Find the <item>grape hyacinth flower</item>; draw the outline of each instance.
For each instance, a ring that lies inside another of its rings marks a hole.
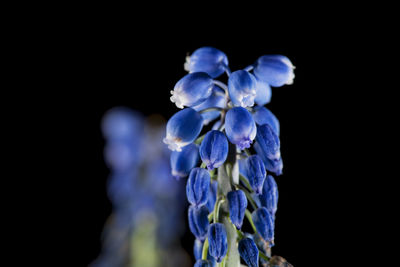
[[[269,85],[274,87],[278,87],[282,86],[286,84],[288,85],[292,84],[295,76],[293,71],[295,67],[293,65],[290,60],[286,57],[281,55],[265,55],[260,57],[255,64],[254,69],[254,75],[259,79],[263,81],[268,83]]]
[[[205,237],[206,237],[209,225],[209,222],[207,217],[208,215],[208,211],[206,207],[204,206],[197,208],[193,206],[190,206],[189,209],[188,215],[189,227],[191,231],[195,237],[201,241],[204,241]]]
[[[274,226],[273,219],[271,215],[265,207],[261,207],[256,210],[252,213],[252,218],[257,231],[265,241],[272,242],[273,242],[274,238]]]
[[[278,176],[282,175],[283,163],[281,156],[278,160],[271,160],[263,156],[262,152],[261,154],[258,155],[262,158],[262,159],[265,165],[266,170],[275,174]],[[256,150],[257,152],[257,149]]]
[[[225,128],[226,134],[228,138],[231,143],[236,144],[239,149],[249,148],[251,144],[256,136],[257,129],[253,118],[249,112],[245,108],[241,107],[235,107],[227,111],[225,122]]]
[[[224,163],[227,157],[228,153],[228,142],[226,136],[221,132],[216,130],[212,130],[207,133],[204,138],[200,146],[200,156],[202,160],[206,165],[209,171],[220,166]]]
[[[278,198],[278,190],[276,182],[272,175],[268,175],[266,179],[265,180],[261,195],[259,197],[261,205],[267,209],[268,211],[272,216],[274,220],[275,214],[277,210]]]
[[[278,176],[282,174],[283,163],[280,151],[280,123],[274,114],[264,106],[271,101],[272,87],[279,87],[285,84],[291,84],[294,78],[293,65],[287,57],[279,55],[268,55],[260,57],[255,63],[241,70],[231,72],[228,66],[228,59],[222,51],[211,47],[201,47],[186,59],[185,69],[190,73],[179,81],[175,87],[171,99],[179,108],[188,107],[173,115],[167,125],[167,132],[164,141],[172,151],[171,158],[171,168],[174,176],[180,178],[188,176],[186,195],[190,205],[188,212],[189,228],[196,238],[193,250],[196,261],[195,266],[215,266],[216,262],[225,267],[240,266],[240,257],[250,266],[265,266],[272,257],[271,248],[274,244],[275,215],[277,208],[278,194],[276,181],[272,175]],[[228,78],[227,84],[216,79],[225,72]],[[213,124],[201,133],[208,123]]]
[[[266,158],[272,160],[278,160],[280,157],[280,142],[279,138],[273,129],[269,124],[265,124],[258,127],[257,126],[257,131],[256,142],[254,146],[254,147],[257,152],[257,153],[262,155]]]
[[[279,136],[280,130],[280,126],[279,121],[273,113],[268,109],[262,106],[258,106],[254,108],[254,110],[253,117],[257,125],[269,124],[278,136]]]
[[[230,191],[227,195],[227,197],[229,205],[230,218],[232,222],[236,227],[236,228],[240,230],[242,226],[246,208],[247,208],[247,199],[245,193],[241,190],[238,190],[234,191]]]
[[[210,187],[208,193],[208,197],[207,206],[209,210],[209,212],[212,212],[214,209],[215,204],[217,196],[218,183],[217,181],[213,181],[210,183]]]
[[[228,85],[229,95],[234,106],[247,107],[252,107],[254,104],[254,100],[256,96],[257,83],[256,79],[253,75],[248,72],[244,70],[240,70],[233,72],[230,76],[228,81]]]
[[[195,144],[190,144],[184,147],[183,147],[181,151],[179,152],[174,150],[171,154],[170,161],[172,174],[175,178],[179,180],[181,178],[187,177],[192,169],[196,166],[199,160],[199,150],[197,145]]]
[[[203,120],[200,114],[191,108],[186,108],[174,114],[169,120],[167,124],[166,136],[163,140],[164,143],[167,144],[170,149],[174,151],[181,151],[183,147],[193,142],[197,137],[201,131],[203,124]]]
[[[260,157],[257,155],[251,155],[246,159],[244,169],[245,167],[245,172],[250,185],[255,192],[257,194],[261,194],[264,182],[266,176],[266,172],[264,164]]]
[[[179,108],[189,107],[197,105],[203,102],[211,95],[213,86],[213,81],[211,77],[207,73],[203,72],[196,72],[188,74],[179,81],[177,83],[174,88],[171,92],[172,95],[170,99]]]
[[[218,263],[222,261],[222,258],[226,255],[228,247],[227,242],[227,235],[224,224],[218,223],[211,224],[208,232],[209,250],[210,255],[214,257]]]
[[[196,72],[204,72],[211,76],[212,78],[216,78],[225,72],[228,65],[228,59],[226,55],[221,51],[215,48],[211,47],[203,47],[198,49],[189,57],[187,57],[187,61],[184,66],[185,70],[191,73]]]
[[[254,101],[258,106],[262,106],[266,104],[270,103],[272,95],[272,91],[270,86],[269,85],[269,84],[256,78],[256,95]]]
[[[195,168],[191,170],[187,183],[186,192],[188,200],[191,204],[197,208],[202,206],[206,204],[208,200],[208,192],[210,185],[210,174],[205,169],[201,168]]]
[[[251,238],[244,238],[239,242],[238,247],[239,253],[241,257],[246,263],[249,267],[258,267],[259,251],[256,244],[255,243]]]

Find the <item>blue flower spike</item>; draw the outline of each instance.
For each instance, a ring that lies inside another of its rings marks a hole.
[[[254,109],[253,117],[257,125],[269,124],[273,129],[278,137],[280,133],[280,126],[279,121],[273,113],[268,109],[262,106],[255,106]]]
[[[192,169],[196,166],[200,159],[199,154],[199,149],[197,145],[192,143],[182,148],[181,152],[175,151],[172,152],[170,157],[171,171],[173,176],[178,180],[187,177]]]
[[[215,48],[211,47],[202,47],[193,52],[193,54],[189,57],[187,57],[187,61],[185,64],[185,70],[191,73],[196,72],[204,72],[209,74],[212,78],[216,78],[224,73],[228,65],[228,59],[226,55],[221,51]]]
[[[265,55],[258,58],[256,62],[241,70],[230,71],[227,56],[221,51],[212,47],[201,47],[187,57],[184,67],[189,73],[177,82],[172,92],[171,101],[182,110],[173,115],[167,124],[166,136],[163,140],[172,151],[171,158],[172,174],[178,179],[189,176],[186,185],[186,195],[190,205],[188,212],[189,226],[190,230],[196,238],[193,249],[197,267],[213,267],[226,260],[228,265],[240,266],[240,256],[249,267],[266,266],[269,262],[259,257],[259,252],[269,255],[274,242],[275,215],[277,210],[278,190],[274,177],[282,174],[283,164],[280,147],[280,123],[277,118],[265,105],[271,102],[272,87],[280,87],[286,84],[292,84],[294,77],[294,66],[288,58],[282,55]],[[245,217],[255,226],[255,234],[249,234],[242,231]],[[248,202],[254,204],[251,218],[246,217]],[[226,84],[216,79],[225,72],[228,77]],[[205,241],[208,243],[207,257],[202,257]],[[227,234],[236,230],[238,238],[228,238]],[[206,124],[208,129],[198,138]],[[242,182],[246,187],[241,187]]]
[[[241,190],[235,190],[237,191],[232,191],[227,194],[228,201],[229,205],[230,218],[232,222],[236,227],[239,231],[240,230],[242,226],[246,208],[247,208],[247,199],[245,193]]]
[[[171,102],[175,103],[177,107],[182,109],[185,106],[189,107],[197,105],[203,102],[211,95],[213,86],[214,86],[212,78],[208,74],[204,72],[195,72],[186,75],[180,80],[176,84],[174,88],[171,92],[172,96],[170,98]]]
[[[253,221],[257,231],[265,241],[269,242],[273,242],[274,238],[274,224],[273,219],[271,215],[265,207],[261,207],[254,211],[253,210],[252,217]]]
[[[208,200],[208,193],[210,185],[210,179],[211,181],[210,175],[208,171],[202,168],[193,168],[190,173],[187,183],[186,188],[187,199],[192,206],[199,207],[204,206]]]
[[[259,197],[261,203],[263,207],[265,207],[272,216],[274,220],[275,214],[277,210],[278,196],[278,190],[276,182],[272,175],[268,175],[265,180],[263,187],[262,193]]]
[[[214,223],[210,225],[208,233],[209,249],[209,254],[215,258],[215,259],[218,263],[222,261],[226,254],[228,249],[227,239],[227,235],[226,230],[224,225],[220,223]]]
[[[204,241],[207,235],[208,227],[209,229],[208,213],[208,209],[204,206],[197,208],[193,206],[190,206],[189,209],[188,214],[189,228],[194,236],[201,241]]]
[[[226,137],[221,131],[213,130],[207,133],[204,138],[200,146],[200,156],[202,160],[206,165],[209,171],[220,166],[224,163],[227,157],[228,153],[228,142]]]
[[[225,120],[225,128],[226,134],[230,142],[236,145],[239,149],[243,150],[245,148],[249,148],[251,144],[256,136],[257,130],[256,125],[253,118],[247,109],[240,107],[234,107],[227,112]]]
[[[266,171],[265,166],[261,158],[257,155],[251,155],[246,159],[245,166],[245,172],[251,187],[257,195],[262,193],[263,184],[266,177]]]
[[[259,265],[259,251],[256,244],[255,243],[251,238],[243,238],[243,239],[239,241],[238,247],[239,253],[241,257],[249,267],[258,267]]]
[[[234,106],[247,107],[252,107],[254,104],[254,100],[256,96],[257,83],[256,79],[253,75],[248,72],[244,70],[239,70],[232,73],[229,78],[228,83],[228,87],[229,95]]]
[[[257,131],[256,142],[255,141],[254,147],[257,153],[268,159],[273,160],[279,160],[280,156],[281,156],[280,149],[280,142],[279,138],[273,129],[269,124],[265,124],[257,127]]]
[[[276,87],[280,87],[286,84],[288,85],[292,84],[295,76],[293,71],[295,67],[293,65],[290,60],[286,57],[281,55],[265,55],[260,57],[255,64],[254,71],[254,75],[259,79],[267,83],[271,86]]]
[[[164,143],[167,144],[169,149],[173,151],[181,151],[183,147],[193,142],[201,132],[203,124],[203,119],[201,115],[191,108],[186,108],[180,111],[179,111],[172,116],[167,123],[166,136],[163,140]]]

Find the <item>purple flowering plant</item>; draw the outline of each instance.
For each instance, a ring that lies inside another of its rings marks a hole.
[[[280,151],[280,124],[275,115],[263,105],[270,103],[272,92],[271,87],[279,87],[292,84],[294,77],[294,66],[288,58],[282,55],[264,55],[257,59],[255,63],[243,69],[231,72],[227,56],[221,51],[212,47],[203,47],[196,50],[192,55],[187,57],[184,67],[189,73],[176,83],[170,99],[180,110],[169,119],[163,141],[172,152],[171,161],[172,174],[177,180],[187,178],[186,191],[190,205],[188,213],[189,227],[196,239],[194,246],[195,266],[213,266],[236,267],[242,266],[240,257],[247,266],[292,266],[281,257],[271,255],[271,249],[274,245],[274,232],[278,198],[278,188],[274,177],[282,174],[283,163]],[[217,79],[225,72],[227,76],[227,84]],[[243,225],[246,218],[250,231],[245,233]],[[279,257],[279,265],[275,263]]]

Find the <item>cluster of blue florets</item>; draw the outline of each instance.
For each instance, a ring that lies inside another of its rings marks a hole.
[[[294,75],[294,67],[287,57],[280,55],[264,55],[253,64],[242,70],[230,72],[227,56],[220,50],[210,47],[204,47],[197,50],[186,59],[185,68],[189,73],[177,82],[171,93],[171,100],[180,110],[168,120],[164,141],[172,151],[171,158],[172,175],[178,179],[188,177],[186,189],[187,197],[190,204],[188,214],[190,231],[195,235],[194,255],[197,261],[195,266],[213,266],[217,263],[224,263],[235,254],[228,249],[236,249],[248,266],[259,266],[259,260],[264,267],[271,256],[269,250],[274,244],[274,228],[278,197],[277,185],[272,174],[278,176],[282,174],[283,165],[280,151],[279,122],[273,113],[264,106],[271,101],[271,88],[293,83]],[[241,230],[245,216],[249,221],[255,233],[245,233]],[[200,136],[202,128],[215,120],[209,131]],[[235,240],[230,244],[232,237],[227,228],[235,226]],[[229,78],[227,84],[217,80],[225,72]],[[220,217],[229,217],[229,224]],[[253,206],[248,208],[248,202]]]

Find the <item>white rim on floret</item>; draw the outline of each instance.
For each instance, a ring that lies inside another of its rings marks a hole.
[[[167,145],[170,150],[175,151],[181,152],[183,147],[189,144],[188,142],[182,142],[182,140],[180,138],[176,137],[166,136],[163,140],[163,142]]]
[[[289,74],[289,77],[286,83],[284,84],[289,85],[293,84],[295,76],[294,71],[295,67],[296,68],[289,59],[285,58],[281,59],[281,61],[287,65],[287,66],[291,68],[291,70]]]
[[[183,109],[184,107],[185,101],[186,99],[184,95],[183,94],[173,90],[171,90],[171,95],[170,99],[172,103],[175,103],[178,108]]]
[[[184,64],[184,70],[188,72],[190,72],[190,56],[187,56],[186,58],[186,62]]]

